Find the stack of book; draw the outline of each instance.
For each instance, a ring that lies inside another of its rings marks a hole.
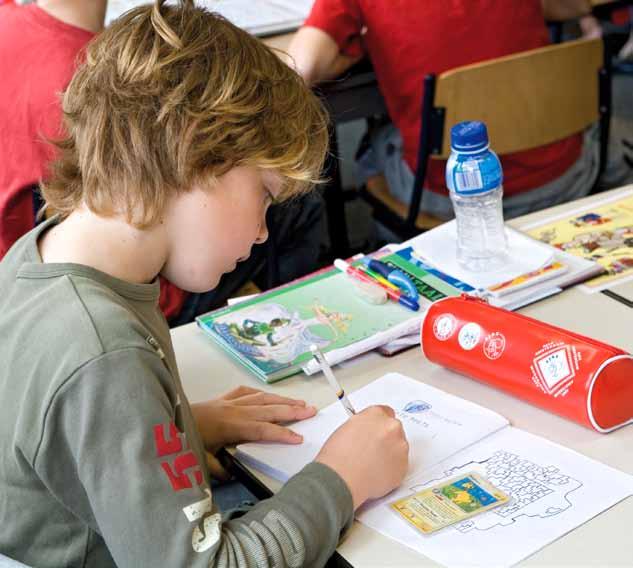
[[[466,293],[486,298],[492,305],[514,310],[559,292],[564,288],[593,277],[603,272],[603,268],[597,263],[565,252],[508,227],[506,231],[508,242],[508,260],[501,268],[488,272],[470,272],[459,265],[456,253],[456,222],[451,221],[418,236],[397,247],[398,253],[411,262],[424,269],[430,271],[442,279]]]

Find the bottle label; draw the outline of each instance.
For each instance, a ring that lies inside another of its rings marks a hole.
[[[503,177],[501,168],[497,157],[490,152],[485,158],[462,155],[458,155],[454,159],[450,159],[447,168],[447,181],[448,187],[453,189],[457,194],[468,195],[484,194],[494,190],[502,185]]]
[[[455,171],[455,187],[458,192],[466,192],[474,190],[479,190],[483,188],[483,182],[478,160],[469,160],[461,163],[461,171]]]

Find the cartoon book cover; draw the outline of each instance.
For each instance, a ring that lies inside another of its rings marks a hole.
[[[223,308],[197,318],[198,324],[210,337],[264,381],[273,382],[297,372],[311,358],[310,345],[314,343],[325,352],[358,342],[413,318],[420,318],[423,312],[413,312],[391,301],[381,305],[372,305],[363,300],[352,280],[335,268],[269,292],[234,306]],[[408,271],[418,289],[422,291],[421,297],[435,300],[450,294],[457,294],[449,286],[431,277],[432,283],[426,282],[430,275],[410,264]]]
[[[633,195],[616,201],[596,206],[581,212],[543,224],[528,231],[528,234],[561,250],[600,263],[607,272],[585,283],[588,289],[597,291],[608,287],[619,281],[633,277]]]

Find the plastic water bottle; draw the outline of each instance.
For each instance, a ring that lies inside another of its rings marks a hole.
[[[482,122],[472,121],[455,124],[451,130],[451,152],[446,168],[446,180],[455,213],[457,226],[457,260],[464,268],[476,272],[492,271],[501,267],[507,259],[507,242],[504,227],[502,203],[503,191],[502,185],[503,177],[501,165],[497,155],[490,149],[487,128]]]

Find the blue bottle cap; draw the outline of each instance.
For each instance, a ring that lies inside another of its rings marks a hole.
[[[451,145],[452,149],[458,152],[477,152],[486,149],[489,144],[487,129],[485,123],[478,121],[468,121],[456,124],[451,129]]]

